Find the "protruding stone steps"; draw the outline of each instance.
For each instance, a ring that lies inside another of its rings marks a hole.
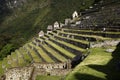
[[[15,51],[18,58],[19,67],[20,66],[24,66],[25,65],[25,61],[23,57],[19,51],[20,50],[17,50]]]
[[[36,38],[39,40],[44,40],[44,44],[45,44],[49,47],[53,49],[55,51],[60,55],[64,57],[66,59],[73,59],[71,57],[67,56],[68,51],[65,50],[65,54],[64,51],[60,50],[61,49],[65,49],[52,42],[48,40],[46,40],[46,37],[42,37],[44,38]],[[49,44],[49,42],[50,42],[50,43]],[[52,44],[52,45],[51,46],[51,44]]]
[[[104,37],[115,38],[120,38],[120,32],[108,32],[98,31],[84,30],[79,30],[67,29],[63,29],[64,32],[68,32],[72,33],[83,34],[95,35]]]
[[[100,36],[93,35],[85,34],[87,35],[83,34],[85,35],[81,34],[73,33],[61,31],[59,31],[61,30],[57,31],[58,35],[65,37],[67,37],[69,35],[70,38],[79,39],[81,40],[92,41],[90,42],[95,41],[101,41],[110,39],[112,38],[107,38]]]
[[[6,58],[4,58],[2,62],[1,67],[3,70],[2,71],[6,70],[6,69],[10,68],[10,66],[12,65],[8,64],[8,59]]]
[[[28,50],[32,57],[34,62],[41,62],[41,58],[39,58],[39,57],[36,53],[32,48],[30,48],[29,44],[27,44],[26,49]]]
[[[60,58],[64,56],[61,56],[54,50],[49,47],[45,44],[43,44],[39,43],[39,47],[41,47],[44,52],[48,54],[47,55],[51,57],[54,61],[55,62],[63,62],[64,58],[63,59],[63,60]]]
[[[76,56],[72,53],[68,51],[56,44],[49,40],[45,40],[45,43],[50,46],[54,49],[58,51],[61,55],[65,56],[65,58],[70,59],[71,59]]]
[[[10,69],[13,65],[12,66],[13,59],[12,61],[11,55],[8,55],[7,58],[7,64],[11,65],[10,66]]]
[[[54,62],[52,58],[49,56],[48,55],[48,54],[43,51],[42,48],[39,47],[34,45],[34,44],[31,43],[30,45],[31,45],[35,48],[36,48],[38,52],[41,56],[46,62]]]
[[[89,47],[89,43],[90,42],[86,41],[75,39],[64,37],[57,35],[54,33],[50,33],[53,34],[54,38],[59,40],[62,41],[66,42],[70,44],[73,44],[74,45],[85,49]]]
[[[55,43],[64,48],[72,53],[76,55],[80,55],[78,54],[85,52],[85,49],[83,49],[74,45],[68,43],[63,41],[58,40],[55,38],[52,37],[54,36],[47,35],[49,36],[49,40]]]
[[[12,67],[16,67],[20,66],[18,60],[18,58],[15,52],[13,52],[11,53],[12,63]]]
[[[20,52],[23,56],[26,63],[26,65],[30,64],[32,60],[30,56],[28,54],[23,48],[22,46],[19,50]]]
[[[42,45],[44,49],[45,49],[55,57],[61,62],[64,62],[68,60],[63,56],[61,55],[56,51],[47,45],[45,44],[41,44],[41,47]]]
[[[26,54],[28,54],[31,60],[31,64],[33,62],[35,62],[31,54],[27,49],[28,48],[25,48],[29,46],[26,44],[23,46],[23,50],[24,50]]]
[[[113,28],[105,28],[105,31],[110,32],[119,32],[120,30],[120,28],[113,27],[115,28],[111,27]],[[94,29],[92,30],[94,31],[103,31],[103,28],[98,28],[98,27]]]

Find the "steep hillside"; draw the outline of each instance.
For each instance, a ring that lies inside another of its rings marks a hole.
[[[41,29],[45,31],[48,24],[51,24],[57,20],[58,21],[64,22],[64,19],[70,16],[73,12],[75,10],[79,11],[84,9],[88,7],[92,4],[93,4],[94,0],[60,0],[22,0],[20,3],[20,0],[16,1],[15,0],[11,1],[12,0],[6,0],[8,8],[11,12],[12,13],[7,14],[1,22],[0,27],[0,56],[2,53],[1,60],[2,58],[2,57],[7,56],[3,54],[5,52],[5,54],[10,54],[10,51],[15,49],[22,45],[27,41],[38,33]],[[7,47],[9,45],[7,44],[13,45],[13,47]],[[7,49],[4,50],[5,47],[8,48],[9,48],[9,52]],[[84,2],[84,6],[83,4]]]

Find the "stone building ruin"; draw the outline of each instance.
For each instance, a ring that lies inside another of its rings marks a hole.
[[[73,11],[75,12],[72,14],[72,17],[73,19],[78,18],[78,14],[77,11]]]
[[[68,74],[71,70],[71,62],[69,59],[67,62],[59,63],[32,63],[30,66],[26,67],[28,66],[24,67],[19,67],[8,69],[4,74],[4,80],[35,80],[36,76],[39,75],[50,75],[48,76],[52,75],[56,75],[59,76],[63,75],[64,76]]]
[[[43,37],[44,36],[44,32],[42,31],[41,31],[38,33],[39,37]]]
[[[53,30],[53,26],[52,25],[48,25],[47,30],[47,34],[51,33]]]
[[[56,21],[54,24],[54,30],[56,30],[60,28],[59,23]]]

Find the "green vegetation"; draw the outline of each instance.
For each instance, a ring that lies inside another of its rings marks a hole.
[[[38,76],[37,75],[36,80],[61,80],[63,78],[60,76]]]
[[[111,53],[105,52],[105,49],[103,48],[95,48],[91,49],[91,54],[72,71],[66,78],[66,80],[118,80],[120,75],[120,74],[119,70],[116,69],[116,65],[117,67],[116,62],[118,60],[113,60],[117,57],[113,57]]]
[[[12,9],[10,14],[3,17],[2,21],[0,25],[0,54],[2,54],[1,51],[4,52],[3,47],[4,47],[8,44],[12,44],[15,48],[13,49],[11,46],[11,49],[15,50],[17,48],[18,48],[23,45],[29,40],[33,37],[41,30],[47,31],[46,30],[47,25],[52,24],[57,20],[57,21],[62,22],[65,20],[63,19],[70,17],[72,13],[76,10],[79,12],[81,11],[79,10],[84,10],[84,9],[89,7],[90,5],[94,3],[94,0],[70,0],[72,1],[66,0],[28,0],[30,1],[26,0],[28,1],[25,3],[20,7]],[[3,7],[7,6],[2,4],[6,3],[5,2],[1,2],[0,5],[1,5],[3,6],[2,9],[4,9]],[[8,53],[4,56],[0,58],[3,59],[7,55],[10,53]],[[81,5],[84,3],[85,3],[85,5]],[[5,0],[1,0],[3,1]],[[1,21],[1,17],[0,19]],[[0,7],[1,9],[1,6]],[[7,12],[7,9],[6,10]]]

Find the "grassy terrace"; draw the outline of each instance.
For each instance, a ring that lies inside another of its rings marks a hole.
[[[25,60],[24,60],[22,55],[21,54],[17,49],[16,52],[15,50],[17,57],[18,55],[18,60],[19,66],[24,66],[25,64]]]
[[[103,48],[93,48],[95,49],[91,49],[91,54],[82,62],[66,77],[66,80],[119,80],[120,73],[118,70],[117,71],[115,66],[116,62],[117,61],[113,61],[115,60],[111,53],[105,52],[105,49]]]
[[[41,49],[43,48],[39,48],[41,47],[35,45],[31,43],[30,44],[30,45],[37,49],[38,52],[41,56],[46,62],[54,62],[51,58],[51,57],[46,54],[48,53],[46,53]]]
[[[19,49],[20,53],[22,53],[25,60],[26,64],[29,64],[32,60],[30,57],[22,47]]]
[[[34,62],[41,62],[41,60],[34,50],[33,50],[29,47],[27,46],[29,45],[25,46],[27,50],[28,50],[32,57]]]
[[[76,42],[82,43],[85,44],[89,44],[89,42],[88,41],[75,39],[64,37],[60,36],[55,33],[50,33],[53,34],[55,36],[57,36],[59,38],[69,40]]]
[[[69,32],[66,32],[58,30],[57,32],[60,34],[63,34],[75,36],[87,38],[92,38],[98,40],[108,40],[112,38],[107,38],[100,36],[92,35],[86,34],[88,35],[83,34],[79,34],[75,33],[74,34]]]
[[[5,69],[6,68],[10,68],[10,65],[8,64],[8,60],[9,59],[5,58],[1,61],[0,62],[0,76],[4,73]],[[4,69],[3,70],[2,65],[4,65]]]
[[[98,31],[86,30],[79,30],[69,29],[65,29],[64,27],[63,31],[71,31],[84,32],[88,32],[95,33],[99,33],[112,34],[120,34],[120,32],[104,32]]]
[[[62,80],[62,76],[38,76],[37,75],[36,80]]]
[[[63,62],[67,61],[67,60],[64,56],[60,55],[57,51],[53,50],[52,48],[45,44],[40,44],[42,45],[44,49],[48,50],[49,54],[50,53],[56,58],[60,61]]]
[[[73,49],[77,50],[81,52],[84,52],[86,50],[84,49],[71,44],[61,40],[59,40],[55,38],[53,38],[53,36],[48,35],[51,40],[52,38],[52,40],[64,45],[65,45]]]
[[[11,55],[12,63],[12,67],[18,67],[19,65],[18,58],[15,52],[12,52]]]
[[[57,50],[61,52],[63,54],[69,57],[70,58],[76,57],[75,56],[75,55],[68,51],[56,44],[51,41],[47,40],[45,40],[45,42],[53,47]],[[44,38],[46,38],[45,36]]]

